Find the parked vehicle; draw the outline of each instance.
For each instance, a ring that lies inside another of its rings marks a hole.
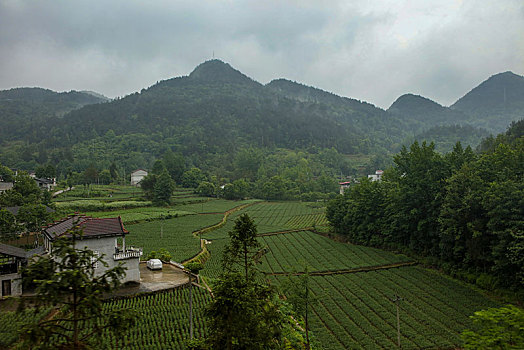
[[[162,268],[162,261],[159,259],[151,259],[147,261],[147,268],[151,269],[152,270],[161,270]]]

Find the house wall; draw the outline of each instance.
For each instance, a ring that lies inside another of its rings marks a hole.
[[[22,280],[21,275],[17,273],[13,273],[13,274],[0,275],[0,297],[4,297],[2,289],[2,281],[7,280],[11,280],[11,296],[18,296],[22,295]]]
[[[148,175],[148,174],[146,171],[141,170],[131,173],[131,185],[137,185],[144,177]]]
[[[127,269],[125,278],[120,282],[124,283],[133,281],[138,283],[140,280],[139,265],[139,258],[131,258],[123,260],[119,260],[115,261],[113,258],[115,251],[115,241],[116,237],[103,237],[101,238],[95,238],[85,239],[76,243],[75,245],[77,249],[82,249],[86,248],[95,252],[103,256],[104,261],[108,263],[108,267],[105,267],[100,263],[95,271],[95,275],[98,276],[102,274],[107,270],[115,267],[122,263]]]

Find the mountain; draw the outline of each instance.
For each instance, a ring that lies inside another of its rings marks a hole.
[[[234,159],[239,150],[254,149],[275,152],[282,150],[319,154],[327,148],[348,155],[386,155],[397,150],[403,143],[417,135],[437,138],[440,143],[446,145],[463,135],[466,140],[473,140],[482,131],[464,126],[474,118],[465,112],[444,107],[428,99],[410,94],[402,96],[386,111],[368,103],[340,96],[312,87],[284,79],[276,79],[264,86],[221,60],[209,60],[197,66],[189,75],[167,79],[133,94],[103,103],[106,99],[89,93],[73,92],[60,94],[44,89],[26,90],[12,89],[0,95],[0,108],[7,112],[0,116],[9,127],[0,131],[0,162],[13,167],[32,169],[39,163],[49,160],[64,172],[72,170],[81,171],[93,164],[106,168],[114,161],[126,168],[151,167],[155,159],[169,150],[182,154],[189,164],[203,168],[224,169],[223,173],[232,173]]]
[[[140,133],[146,135],[159,134],[159,139],[169,139],[169,146],[187,155],[210,153],[219,153],[244,147],[277,147],[293,149],[315,147],[334,147],[344,153],[368,152],[378,147],[389,148],[391,142],[400,140],[400,134],[392,141],[395,132],[386,128],[389,115],[382,110],[371,105],[338,97],[332,102],[301,101],[274,89],[271,84],[267,87],[253,80],[221,61],[211,60],[200,65],[189,75],[162,81],[142,91],[108,103],[88,106],[71,112],[67,115],[67,122],[53,131],[41,124],[41,137],[54,138],[53,144],[64,147],[102,135],[111,129],[116,136]]]
[[[106,102],[108,99],[104,97],[96,96],[90,93],[74,91],[58,93],[51,90],[39,88],[15,88],[13,89],[0,91],[0,126],[0,141],[23,138],[25,135],[33,133],[33,127],[45,124],[49,119],[62,117],[67,113],[73,110],[78,109],[86,105]]]
[[[473,89],[450,106],[451,109],[464,112],[470,116],[470,121],[474,121],[476,126],[484,127],[493,132],[501,132],[505,130],[512,121],[516,121],[524,118],[524,77],[508,71],[494,75]]]
[[[416,121],[418,126],[426,128],[440,125],[453,124],[459,124],[464,122],[469,117],[465,114],[443,106],[427,98],[418,95],[410,94],[406,94],[401,96],[389,107],[387,111],[392,114],[400,117],[403,119]]]

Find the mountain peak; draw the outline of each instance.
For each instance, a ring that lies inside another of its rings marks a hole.
[[[511,120],[515,120],[514,115],[521,115],[519,112],[524,105],[524,77],[509,71],[496,74],[484,81],[454,103],[451,108],[464,111],[471,114],[499,116],[512,114],[511,118],[503,122],[507,123],[502,127],[506,127]]]
[[[413,113],[419,113],[422,111],[439,111],[443,109],[441,105],[432,100],[422,96],[408,93],[401,96],[390,106],[388,110],[389,112],[405,114],[404,113],[408,114]]]
[[[230,66],[229,64],[217,59],[213,59],[204,62],[197,66],[189,76],[192,79],[210,82],[235,83],[255,83],[252,79]]]

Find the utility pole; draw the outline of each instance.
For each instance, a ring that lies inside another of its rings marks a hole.
[[[190,339],[193,339],[193,326],[192,307],[192,273],[191,271],[187,271],[189,272],[189,291],[190,289],[189,298],[189,309],[190,327]]]
[[[161,218],[161,223],[160,234],[160,238],[163,238],[163,231],[164,217],[162,213]]]
[[[399,302],[403,300],[405,300],[399,296],[395,294],[395,295],[394,299],[390,300],[396,304],[396,308],[397,326],[397,344],[399,348],[401,348],[400,335],[400,327],[399,308]]]

